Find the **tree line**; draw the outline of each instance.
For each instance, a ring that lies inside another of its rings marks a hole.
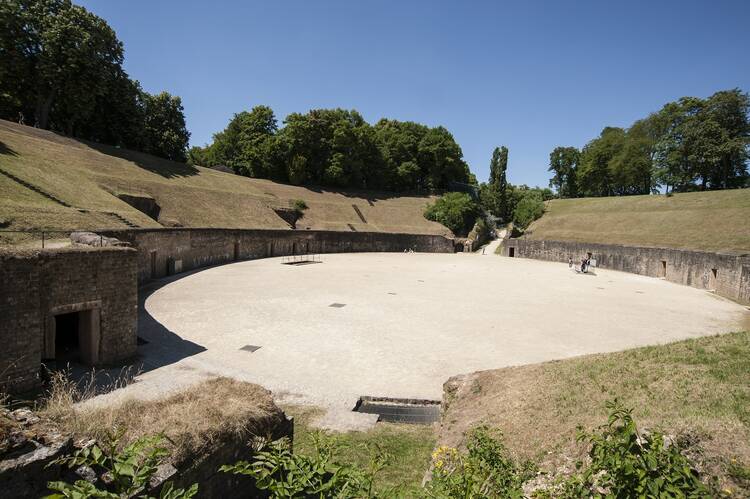
[[[189,136],[180,97],[164,92],[153,95],[143,90],[138,81],[131,79],[123,69],[124,53],[123,45],[107,22],[68,0],[5,0],[0,3],[0,118],[59,132],[78,138],[138,150],[176,161],[185,161]]]
[[[533,221],[541,217],[545,210],[544,202],[556,197],[549,188],[530,187],[524,184],[514,185],[507,181],[508,153],[508,147],[502,146],[494,149],[490,163],[490,174],[487,182],[479,184],[477,189],[470,192],[476,195],[465,192],[455,192],[447,193],[426,208],[424,214],[426,218],[440,223],[452,230],[455,235],[464,236],[477,226],[493,228],[512,223],[513,235],[517,236],[524,232]],[[476,180],[472,178],[471,182],[476,186]]]
[[[257,178],[265,178],[297,185],[306,184],[346,188],[378,189],[396,191],[431,191],[449,188],[454,182],[467,183],[474,181],[461,149],[450,132],[442,126],[430,127],[414,122],[382,119],[372,126],[355,110],[333,109],[315,109],[305,113],[293,113],[287,116],[280,128],[272,109],[266,106],[256,106],[250,111],[244,111],[234,115],[225,129],[215,134],[212,142],[204,147],[192,147],[189,152],[189,163],[209,167],[228,166],[237,174]]]
[[[687,97],[668,103],[660,110],[634,123],[629,128],[605,127],[599,136],[593,139],[580,150],[574,147],[556,147],[550,155],[549,171],[554,174],[550,182],[560,197],[609,196],[657,193],[661,187],[668,191],[680,192],[748,187],[750,183],[747,166],[750,144],[750,97],[739,89],[718,91],[707,98]]]

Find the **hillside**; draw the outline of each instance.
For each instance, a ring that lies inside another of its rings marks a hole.
[[[275,213],[274,208],[288,208],[292,200],[303,199],[308,207],[296,228],[439,234],[449,233],[446,228],[422,217],[424,206],[432,199],[428,196],[402,196],[392,193],[334,191],[285,185],[266,180],[246,178],[205,168],[176,163],[140,153],[66,138],[53,133],[0,120],[0,228],[22,230],[45,228],[59,230],[165,226],[284,229],[290,226]],[[150,217],[119,198],[124,195],[152,198],[159,207],[158,215]]]
[[[547,203],[546,211],[542,218],[531,224],[526,237],[530,239],[538,239],[675,248],[698,250],[750,253],[750,189],[675,194],[669,197],[663,195],[553,200]]]

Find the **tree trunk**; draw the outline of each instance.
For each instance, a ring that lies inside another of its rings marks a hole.
[[[44,129],[49,129],[49,115],[54,96],[54,90],[50,90],[45,97],[39,96],[37,100],[37,104],[35,114],[36,121],[35,126]]]

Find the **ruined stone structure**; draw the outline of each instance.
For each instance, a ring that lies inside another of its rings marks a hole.
[[[4,347],[0,351],[0,387],[12,392],[32,390],[39,386],[41,363],[44,359],[68,360],[94,366],[118,363],[134,355],[136,350],[137,316],[137,255],[135,250],[127,248],[87,248],[83,247],[16,252],[0,252],[0,332],[0,341]]]
[[[132,244],[138,251],[138,281],[142,282],[202,267],[248,259],[317,253],[363,252],[402,252],[406,250],[421,252],[455,252],[453,239],[438,235],[405,234],[374,232],[346,232],[307,230],[303,231],[283,230],[204,229],[188,228],[171,228],[167,229],[141,229],[114,231],[104,231],[100,233]]]
[[[750,257],[743,255],[724,254],[663,248],[639,247],[560,241],[531,240],[527,239],[509,239],[504,244],[502,253],[506,256],[565,262],[571,257],[575,263],[590,252],[596,260],[598,267],[661,278],[680,284],[714,291],[719,295],[744,303],[750,303]]]

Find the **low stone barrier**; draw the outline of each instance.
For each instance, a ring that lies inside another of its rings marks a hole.
[[[142,282],[202,267],[243,260],[281,256],[328,253],[373,252],[401,252],[405,251],[454,253],[454,239],[439,235],[407,234],[370,232],[353,232],[306,230],[250,230],[234,229],[159,228],[155,229],[112,230],[96,231],[99,234],[128,242],[138,251],[138,281]]]
[[[717,294],[744,303],[750,303],[750,257],[743,255],[703,252],[676,249],[628,246],[562,241],[517,239],[509,239],[503,243],[503,255],[517,257],[552,261],[565,262],[570,258],[579,263],[583,256],[590,252],[597,263],[597,267],[660,278],[673,282],[697,288],[712,290]]]

